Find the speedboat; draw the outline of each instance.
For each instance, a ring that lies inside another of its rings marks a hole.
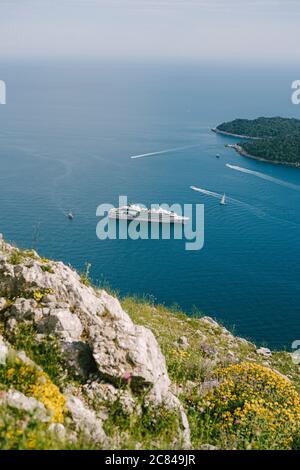
[[[224,193],[220,201],[221,206],[222,205],[226,205],[226,198],[225,193]]]
[[[169,211],[161,208],[155,209],[148,209],[135,204],[131,204],[131,205],[114,208],[110,210],[108,215],[110,219],[134,220],[139,221],[147,222],[168,223],[170,224],[179,223],[183,224],[189,220],[189,218],[181,216],[172,211]]]

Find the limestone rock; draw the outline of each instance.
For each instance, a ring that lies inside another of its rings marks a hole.
[[[12,306],[9,311],[6,312],[6,317],[12,317],[16,319],[18,321],[28,320],[32,320],[34,317],[34,310],[37,306],[38,305],[36,301],[32,299],[18,298],[17,298]]]
[[[94,409],[101,415],[102,419],[107,419],[108,415],[107,410],[117,401],[118,401],[124,413],[128,415],[133,413],[140,414],[141,411],[140,406],[134,398],[131,393],[128,389],[117,389],[112,385],[107,383],[103,383],[98,381],[88,381],[88,383],[83,386],[84,395],[88,403],[93,404]]]
[[[121,306],[118,300],[104,291],[98,291],[82,283],[78,274],[60,262],[51,262],[51,273],[40,268],[43,264],[40,258],[30,259],[30,263],[21,263],[15,266],[10,264],[7,256],[0,266],[1,274],[0,279],[4,289],[12,294],[17,295],[17,299],[7,314],[18,321],[30,321],[37,323],[38,333],[55,334],[70,344],[64,346],[66,351],[76,350],[82,352],[83,345],[74,346],[74,341],[80,341],[83,330],[85,331],[85,341],[91,349],[95,362],[100,373],[112,382],[129,381],[132,387],[146,387],[153,388],[152,396],[160,403],[168,392],[170,382],[168,376],[164,357],[152,332],[144,327],[135,325]],[[41,296],[40,302],[21,296],[24,292],[28,295],[38,292]],[[79,358],[80,354],[75,354],[73,364]],[[78,363],[78,371],[83,372],[82,365]]]
[[[263,347],[256,349],[256,353],[265,357],[270,357],[272,354],[271,350],[267,348]]]
[[[59,309],[51,311],[50,315],[45,316],[38,324],[38,331],[41,333],[48,333],[57,334],[62,337],[66,338],[70,338],[72,340],[79,340],[81,336],[83,329],[82,325],[79,319],[76,315],[71,313],[70,310]]]
[[[200,450],[212,451],[217,450],[219,449],[217,447],[207,443],[202,445],[201,444]]]
[[[9,353],[9,349],[7,345],[4,341],[3,337],[0,334],[0,365],[5,365],[6,363],[7,358]]]
[[[6,304],[6,299],[2,297],[0,299],[0,312],[3,310]]]
[[[179,337],[177,342],[178,342],[179,347],[184,350],[187,350],[189,346],[189,342],[187,337],[186,336],[182,336],[180,337]]]
[[[199,347],[206,356],[214,356],[217,352],[217,350],[212,346],[206,342],[202,342],[204,343],[200,343]]]
[[[62,352],[69,369],[71,369],[74,374],[84,379],[87,379],[91,373],[97,372],[97,367],[94,359],[92,353],[90,346],[86,343],[82,341],[63,341],[60,343]]]
[[[204,316],[200,318],[200,322],[204,323],[209,326],[215,328],[220,328],[220,325],[214,320],[210,317],[206,316]]]
[[[79,275],[69,267],[60,262],[52,263],[52,273],[41,270],[41,261],[32,260],[32,264],[28,267],[23,264],[13,267],[6,262],[2,267],[2,271],[5,270],[6,276],[2,281],[3,287],[9,292],[19,297],[25,288],[27,292],[38,291],[42,293],[45,292],[45,301],[60,302],[64,302],[70,307],[74,309],[78,309],[87,314],[95,315],[104,311],[103,305],[92,287],[88,287],[81,283]]]
[[[104,317],[101,327],[95,323],[89,330],[90,339],[89,340],[98,369],[104,376],[108,377],[113,381],[130,381],[132,388],[146,387],[153,388],[153,392],[158,401],[162,401],[163,397],[168,391],[170,383],[167,372],[165,360],[163,356],[152,332],[142,326],[134,325],[130,318],[122,310],[120,320],[116,318],[118,310],[114,310],[115,318],[114,322]]]
[[[16,357],[25,364],[26,364],[32,367],[37,369],[38,370],[42,371],[41,367],[39,366],[33,361],[28,357],[24,351],[17,351],[19,352],[15,352],[15,357]]]
[[[216,388],[220,385],[219,381],[215,379],[211,379],[213,380],[207,380],[200,384],[200,394],[203,395],[204,395],[209,392]]]
[[[66,404],[68,410],[70,414],[75,427],[77,433],[82,434],[88,439],[90,439],[95,443],[103,445],[107,442],[107,438],[103,429],[102,425],[102,421],[97,418],[95,412],[86,407],[84,403],[78,398],[71,395],[67,397]]]
[[[5,330],[8,335],[9,335],[13,334],[18,324],[17,320],[14,318],[10,318],[6,321],[5,326]]]
[[[170,392],[165,398],[163,405],[170,409],[178,412],[180,416],[181,420],[181,426],[178,430],[178,444],[183,448],[188,450],[191,446],[191,440],[189,422],[183,407],[179,399],[172,394]]]
[[[248,346],[253,346],[251,342],[250,342],[244,338],[238,337],[234,338],[235,341],[241,344]]]
[[[86,396],[89,401],[98,401],[98,403],[108,403],[110,404],[115,402],[119,395],[119,390],[112,385],[108,383],[104,383],[94,380],[89,380],[83,387]]]
[[[44,405],[33,397],[29,397],[20,392],[16,390],[10,390],[3,393],[0,400],[0,403],[8,406],[34,414],[36,419],[43,422],[47,422],[51,419]]]
[[[180,402],[171,392],[165,359],[153,334],[148,328],[134,324],[117,299],[113,297],[103,290],[97,290],[82,283],[79,275],[69,267],[60,262],[51,262],[51,272],[42,268],[44,261],[36,256],[16,265],[9,263],[12,247],[2,241],[2,256],[0,263],[0,289],[11,297],[16,297],[14,305],[6,312],[8,320],[31,322],[37,326],[38,334],[55,334],[58,338],[61,349],[67,359],[68,367],[86,380],[91,372],[96,374],[117,387],[127,383],[133,392],[140,391],[147,394],[147,400],[153,406],[166,404],[180,413],[182,420],[183,437],[185,442],[189,441],[189,432],[187,419]],[[103,442],[105,437],[101,424],[94,411],[88,408],[74,395],[68,399],[68,407],[77,428],[83,428],[99,442]],[[130,393],[122,395],[124,408],[133,409],[135,400]],[[14,330],[15,323],[9,327]]]
[[[59,423],[51,423],[48,428],[48,431],[51,433],[55,434],[60,440],[64,440],[66,437],[66,430],[63,424]]]

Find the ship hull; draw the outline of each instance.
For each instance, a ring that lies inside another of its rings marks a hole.
[[[163,215],[164,216],[159,216],[155,214],[150,214],[147,216],[144,215],[134,216],[126,214],[122,214],[110,213],[109,215],[109,219],[123,220],[132,221],[151,223],[170,224],[183,224],[187,223],[188,219],[179,219],[173,218]]]

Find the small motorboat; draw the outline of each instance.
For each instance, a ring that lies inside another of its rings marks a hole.
[[[72,212],[70,211],[67,216],[69,220],[73,220],[74,218],[74,216]]]
[[[220,205],[226,205],[226,198],[225,193],[224,193],[220,201]]]

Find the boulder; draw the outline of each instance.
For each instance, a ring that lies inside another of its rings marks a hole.
[[[203,343],[200,343],[199,347],[203,353],[207,356],[213,356],[217,354],[217,350],[212,346],[206,342],[201,342]]]
[[[180,348],[184,350],[187,350],[189,346],[189,342],[187,337],[186,336],[182,336],[178,338],[177,342]]]
[[[39,260],[32,260],[30,267],[23,264],[16,266],[12,266],[6,261],[2,266],[2,272],[5,271],[5,275],[1,276],[1,280],[4,290],[21,298],[21,292],[33,293],[35,291],[44,292],[45,296],[41,300],[43,304],[44,298],[49,307],[49,301],[54,302],[65,302],[70,308],[80,310],[87,314],[95,315],[104,311],[103,305],[92,287],[85,286],[81,281],[79,275],[69,267],[60,262],[53,262],[51,266],[53,272],[50,273],[41,269],[42,262]]]
[[[97,366],[93,357],[92,352],[90,346],[86,343],[82,341],[61,341],[60,345],[64,358],[68,367],[75,375],[84,379],[87,379],[91,373],[97,373]]]
[[[214,320],[210,317],[208,316],[204,316],[200,318],[199,321],[211,327],[220,329],[220,325]]]
[[[29,358],[24,351],[17,351],[19,352],[14,352],[15,357],[17,358],[25,364],[26,364],[40,371],[42,371],[42,368]]]
[[[234,340],[234,341],[243,345],[245,345],[251,347],[251,346],[253,347],[252,343],[247,340],[244,338],[239,337],[235,337]]]
[[[200,446],[200,450],[210,451],[214,451],[219,449],[215,446],[208,443],[207,443],[205,444],[204,444]]]
[[[84,403],[78,398],[72,395],[69,395],[66,400],[66,406],[69,412],[74,426],[77,433],[84,436],[87,439],[91,439],[95,444],[103,445],[107,442],[107,438],[102,426],[102,421],[98,419],[94,411],[86,407]]]
[[[9,354],[9,349],[2,336],[0,334],[0,365],[5,365],[6,363],[7,358]]]
[[[66,430],[63,424],[59,423],[51,423],[48,428],[48,430],[49,432],[54,434],[55,436],[61,440],[64,440],[66,437]]]
[[[17,298],[14,303],[11,307],[6,313],[6,317],[10,318],[11,317],[15,318],[18,321],[29,320],[33,320],[34,316],[34,311],[37,306],[38,305],[36,301],[32,299],[21,298]]]
[[[37,325],[38,334],[55,334],[64,353],[69,367],[86,380],[91,372],[97,372],[98,375],[118,388],[126,383],[134,393],[142,391],[153,406],[167,404],[180,413],[185,436],[187,436],[188,423],[180,402],[171,392],[165,359],[153,334],[148,328],[134,324],[117,299],[102,290],[97,290],[82,283],[79,274],[61,262],[51,262],[51,272],[42,269],[43,259],[35,257],[17,265],[9,264],[10,245],[4,244],[3,258],[0,262],[0,289],[11,297],[16,297],[16,301],[7,313],[9,318],[14,318],[17,322],[25,320]],[[92,411],[88,409],[74,396],[69,402],[69,409],[75,420],[86,423],[88,429],[94,426],[99,432],[99,442],[103,437],[103,432]],[[124,399],[124,405],[128,410],[133,406],[129,396]],[[84,413],[89,417],[84,421]],[[35,294],[36,300],[31,300]],[[93,425],[88,425],[89,420]]]
[[[7,302],[5,298],[1,297],[0,298],[0,313],[5,307]]]
[[[75,340],[79,340],[81,336],[83,329],[81,322],[78,317],[69,310],[57,309],[50,312],[50,315],[45,316],[38,324],[38,329],[39,333],[56,334],[64,338]]]
[[[44,405],[33,397],[29,397],[20,392],[16,390],[10,390],[3,393],[0,399],[0,403],[17,409],[25,411],[29,413],[34,414],[35,419],[44,422],[49,422],[51,419]]]
[[[190,429],[188,419],[183,407],[180,401],[177,397],[170,393],[165,397],[164,403],[164,407],[165,406],[171,410],[176,410],[179,414],[181,422],[180,428],[178,430],[178,445],[182,448],[187,449],[191,448],[191,442]]]
[[[136,401],[128,388],[124,389],[116,389],[113,385],[95,380],[89,380],[83,387],[83,391],[87,402],[93,406],[96,411],[100,414],[102,419],[108,419],[108,411],[115,402],[118,401],[124,413],[128,415],[133,413],[140,414],[141,410],[140,406],[137,400]]]
[[[14,318],[10,318],[6,321],[5,326],[5,331],[8,335],[12,335],[15,331],[17,327],[18,323],[16,319]]]
[[[272,354],[271,350],[265,347],[261,347],[256,350],[256,353],[265,357],[270,357]]]
[[[161,352],[153,333],[149,330],[141,326],[135,325],[126,314],[122,311],[121,319],[112,321],[110,318],[104,317],[101,327],[96,321],[89,329],[89,342],[99,371],[113,382],[130,382],[133,389],[144,388],[154,389],[152,391],[158,401],[162,401],[163,397],[168,391],[170,383],[166,367],[165,359]]]

